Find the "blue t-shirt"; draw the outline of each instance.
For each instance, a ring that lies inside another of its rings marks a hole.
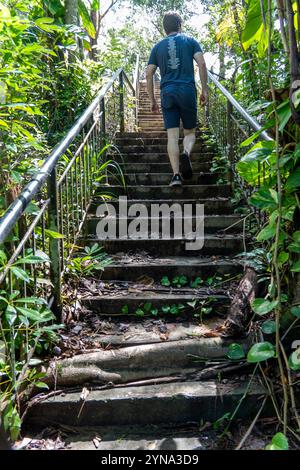
[[[161,88],[174,84],[185,84],[195,86],[193,57],[195,53],[203,51],[199,43],[194,39],[182,33],[173,33],[160,41],[152,49],[148,65],[152,64],[159,67],[161,76]]]

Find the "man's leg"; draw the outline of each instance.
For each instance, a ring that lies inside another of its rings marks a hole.
[[[168,143],[167,148],[169,157],[173,172],[174,175],[179,174],[179,156],[180,152],[179,147],[179,128],[169,128],[168,130],[167,128],[168,139]]]
[[[196,134],[195,136],[196,128],[192,128],[194,129],[184,129],[184,138],[183,142],[184,152],[190,155],[194,146],[196,139]]]
[[[184,149],[183,152],[180,157],[180,172],[183,178],[186,179],[191,179],[193,174],[192,165],[191,166],[190,156],[196,140],[196,136],[195,134],[196,128],[191,128],[193,129],[184,129],[184,136],[183,145]]]

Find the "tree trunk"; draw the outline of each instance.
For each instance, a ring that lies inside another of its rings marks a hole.
[[[66,0],[65,3],[65,24],[70,24],[77,25],[78,23],[78,0]]]
[[[221,44],[219,44],[219,74],[221,79],[224,78],[225,78],[226,69],[225,66],[225,50],[223,45]]]
[[[292,114],[295,123],[300,127],[300,113],[296,109],[295,104],[295,99],[300,88],[300,81],[299,58],[299,52],[297,42],[296,32],[294,20],[295,15],[293,9],[291,0],[286,0],[288,20],[289,37],[290,47],[290,71],[291,75],[290,96],[290,102]]]

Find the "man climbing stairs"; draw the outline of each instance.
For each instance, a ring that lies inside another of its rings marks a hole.
[[[98,317],[102,327],[95,334],[95,346],[92,351],[56,362],[55,385],[62,393],[39,401],[28,412],[28,426],[73,426],[79,434],[69,439],[73,448],[94,448],[92,436],[98,432],[102,435],[97,448],[150,448],[173,448],[174,442],[177,449],[202,447],[196,430],[199,423],[212,422],[236,410],[239,417],[253,415],[260,405],[261,388],[250,386],[245,399],[239,404],[248,386],[248,380],[225,374],[228,346],[234,341],[222,338],[220,328],[224,321],[230,301],[229,295],[235,288],[242,267],[234,257],[243,251],[243,240],[239,215],[235,214],[231,202],[231,186],[229,182],[217,183],[223,175],[211,171],[212,162],[217,150],[210,142],[208,130],[198,131],[192,158],[194,177],[179,188],[170,188],[169,183],[172,173],[166,150],[167,139],[161,115],[151,114],[145,83],[141,82],[139,87],[138,128],[136,132],[116,134],[116,145],[120,151],[112,156],[119,159],[126,183],[124,188],[117,175],[109,175],[105,191],[113,195],[108,207],[119,210],[118,196],[126,196],[128,209],[141,203],[149,212],[153,204],[177,204],[180,209],[189,203],[194,209],[197,204],[204,204],[204,245],[200,250],[186,251],[186,235],[172,237],[176,220],[171,220],[171,231],[169,239],[162,236],[163,220],[154,237],[150,230],[151,218],[146,220],[137,240],[126,236],[109,239],[101,238],[96,230],[100,219],[96,215],[97,207],[104,203],[100,195],[104,187],[97,188],[81,241],[83,245],[101,244],[113,261],[104,271],[101,278],[93,279],[94,291],[81,296],[80,302],[86,311]],[[197,424],[191,433],[182,434],[182,429],[189,423]],[[251,343],[251,338],[247,337],[238,341],[246,351]],[[164,440],[172,433],[172,446]],[[155,93],[159,101],[159,88],[157,83]],[[118,438],[123,432],[125,437],[121,442]],[[118,225],[124,215],[119,214]],[[88,391],[83,397],[82,388]]]

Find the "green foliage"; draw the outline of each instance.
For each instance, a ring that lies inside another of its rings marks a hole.
[[[0,336],[1,340],[0,367],[0,377],[2,383],[0,401],[0,409],[2,413],[4,429],[9,432],[12,440],[16,440],[19,434],[21,425],[20,410],[20,399],[19,394],[26,389],[35,386],[41,388],[48,388],[42,381],[44,374],[39,372],[34,367],[41,362],[34,359],[33,354],[45,354],[53,343],[57,342],[56,330],[64,326],[54,324],[54,315],[48,307],[46,300],[38,295],[28,295],[22,298],[18,287],[20,282],[26,283],[28,292],[34,291],[34,281],[30,273],[30,268],[34,266],[36,276],[43,272],[44,265],[50,263],[47,255],[39,250],[35,255],[28,249],[24,256],[17,259],[9,268],[12,285],[12,289],[1,289],[0,294]],[[0,275],[7,266],[7,258],[4,251],[0,249]],[[25,271],[24,266],[29,269]]]
[[[71,258],[66,268],[66,274],[70,276],[74,277],[78,279],[90,276],[97,271],[104,271],[105,267],[109,265],[112,261],[103,250],[103,247],[96,244],[90,246],[92,247],[87,246],[75,256]]]
[[[260,362],[265,361],[274,357],[275,356],[275,352],[274,347],[271,343],[267,342],[261,342],[253,345],[249,351],[247,355],[247,361],[250,363],[256,363]]]
[[[266,450],[285,450],[285,451],[289,449],[288,441],[286,437],[283,433],[279,432],[273,436],[271,443],[266,446]]]
[[[245,358],[245,353],[241,345],[237,343],[233,343],[229,346],[227,355],[230,359],[235,360],[239,360]]]

